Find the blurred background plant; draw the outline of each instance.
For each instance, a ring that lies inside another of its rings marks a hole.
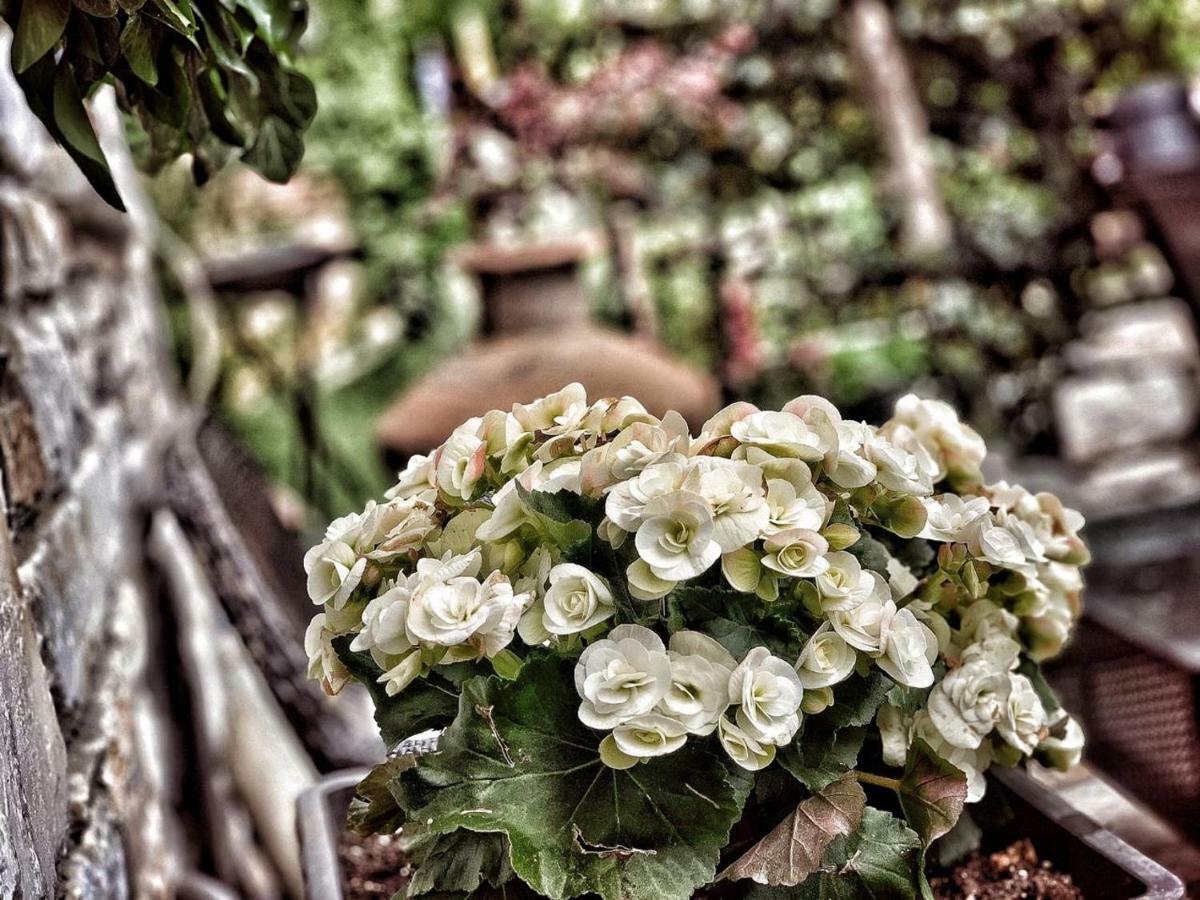
[[[1150,229],[1105,230],[1114,157],[1104,124],[1122,90],[1152,74],[1194,74],[1200,66],[1200,8],[1188,0],[1019,0],[979,3],[764,0],[459,0],[316,0],[300,63],[321,101],[299,178],[281,190],[234,169],[197,192],[177,168],[159,175],[154,190],[171,239],[164,241],[164,276],[171,288],[180,356],[192,382],[284,487],[328,517],[380,491],[389,476],[374,445],[374,420],[402,388],[468,338],[480,319],[475,285],[448,261],[447,250],[467,240],[521,244],[587,230],[605,232],[610,250],[581,272],[598,319],[654,333],[674,354],[719,373],[728,395],[775,404],[805,390],[823,393],[852,415],[880,420],[895,394],[911,388],[948,398],[1017,452],[1056,450],[1051,388],[1067,369],[1063,351],[1087,310],[1170,293],[1174,276]]]

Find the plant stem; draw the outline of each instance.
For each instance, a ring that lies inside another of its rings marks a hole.
[[[899,779],[859,771],[855,771],[855,777],[861,783],[869,784],[899,792],[901,783]]]

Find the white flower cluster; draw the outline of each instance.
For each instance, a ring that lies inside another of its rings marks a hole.
[[[332,642],[351,634],[350,650],[370,652],[392,695],[439,666],[469,660],[502,660],[515,639],[575,658],[580,720],[606,734],[600,748],[606,764],[623,768],[715,733],[732,760],[750,770],[764,767],[796,736],[803,715],[818,715],[835,701],[837,684],[875,669],[917,700],[884,705],[877,717],[889,761],[900,761],[918,736],[977,781],[989,762],[1040,751],[1060,761],[1079,751],[1078,726],[1049,712],[1019,664],[1048,658],[1062,647],[1078,614],[1085,549],[1077,534],[1082,519],[1052,497],[1008,485],[982,485],[983,442],[946,404],[905,396],[882,428],[845,419],[823,398],[801,396],[776,412],[737,402],[718,413],[693,437],[679,414],[653,417],[632,397],[590,402],[576,383],[551,396],[468,421],[428,457],[414,457],[383,503],[337,521],[305,560],[312,602],[323,605],[306,638],[312,673],[335,692],[349,677]],[[760,645],[736,659],[713,636],[693,628],[669,632],[667,606],[682,587],[705,589],[789,612],[803,640],[796,659],[782,659]],[[537,495],[575,500],[593,551],[574,555],[561,520],[547,519]]]

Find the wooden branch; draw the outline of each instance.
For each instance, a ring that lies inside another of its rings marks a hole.
[[[918,258],[933,255],[948,248],[953,236],[953,228],[937,183],[933,162],[929,150],[929,123],[916,89],[911,70],[896,32],[890,12],[880,0],[854,0],[850,9],[850,40],[868,101],[890,162],[889,187],[901,208],[901,250],[905,255]]]

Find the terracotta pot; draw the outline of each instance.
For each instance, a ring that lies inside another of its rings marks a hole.
[[[1177,877],[1066,803],[1020,770],[999,770],[992,772],[992,791],[1001,793],[1013,813],[1008,823],[987,834],[988,841],[1004,844],[1027,836],[1041,854],[1060,870],[1069,873],[1089,900],[1185,900],[1184,886]],[[333,773],[298,799],[297,816],[307,900],[342,900],[342,875],[337,856],[338,837],[357,783],[367,774],[366,768]]]
[[[484,318],[481,338],[458,351],[404,392],[377,422],[377,436],[387,458],[397,466],[414,454],[429,452],[468,418],[547,395],[576,380],[582,383],[591,399],[628,395],[636,397],[656,416],[677,409],[695,432],[721,405],[720,387],[715,377],[671,356],[652,339],[622,333],[591,322],[589,306],[576,272],[578,263],[596,250],[594,239],[508,247],[472,244],[455,255],[461,265],[478,276],[482,289]]]

